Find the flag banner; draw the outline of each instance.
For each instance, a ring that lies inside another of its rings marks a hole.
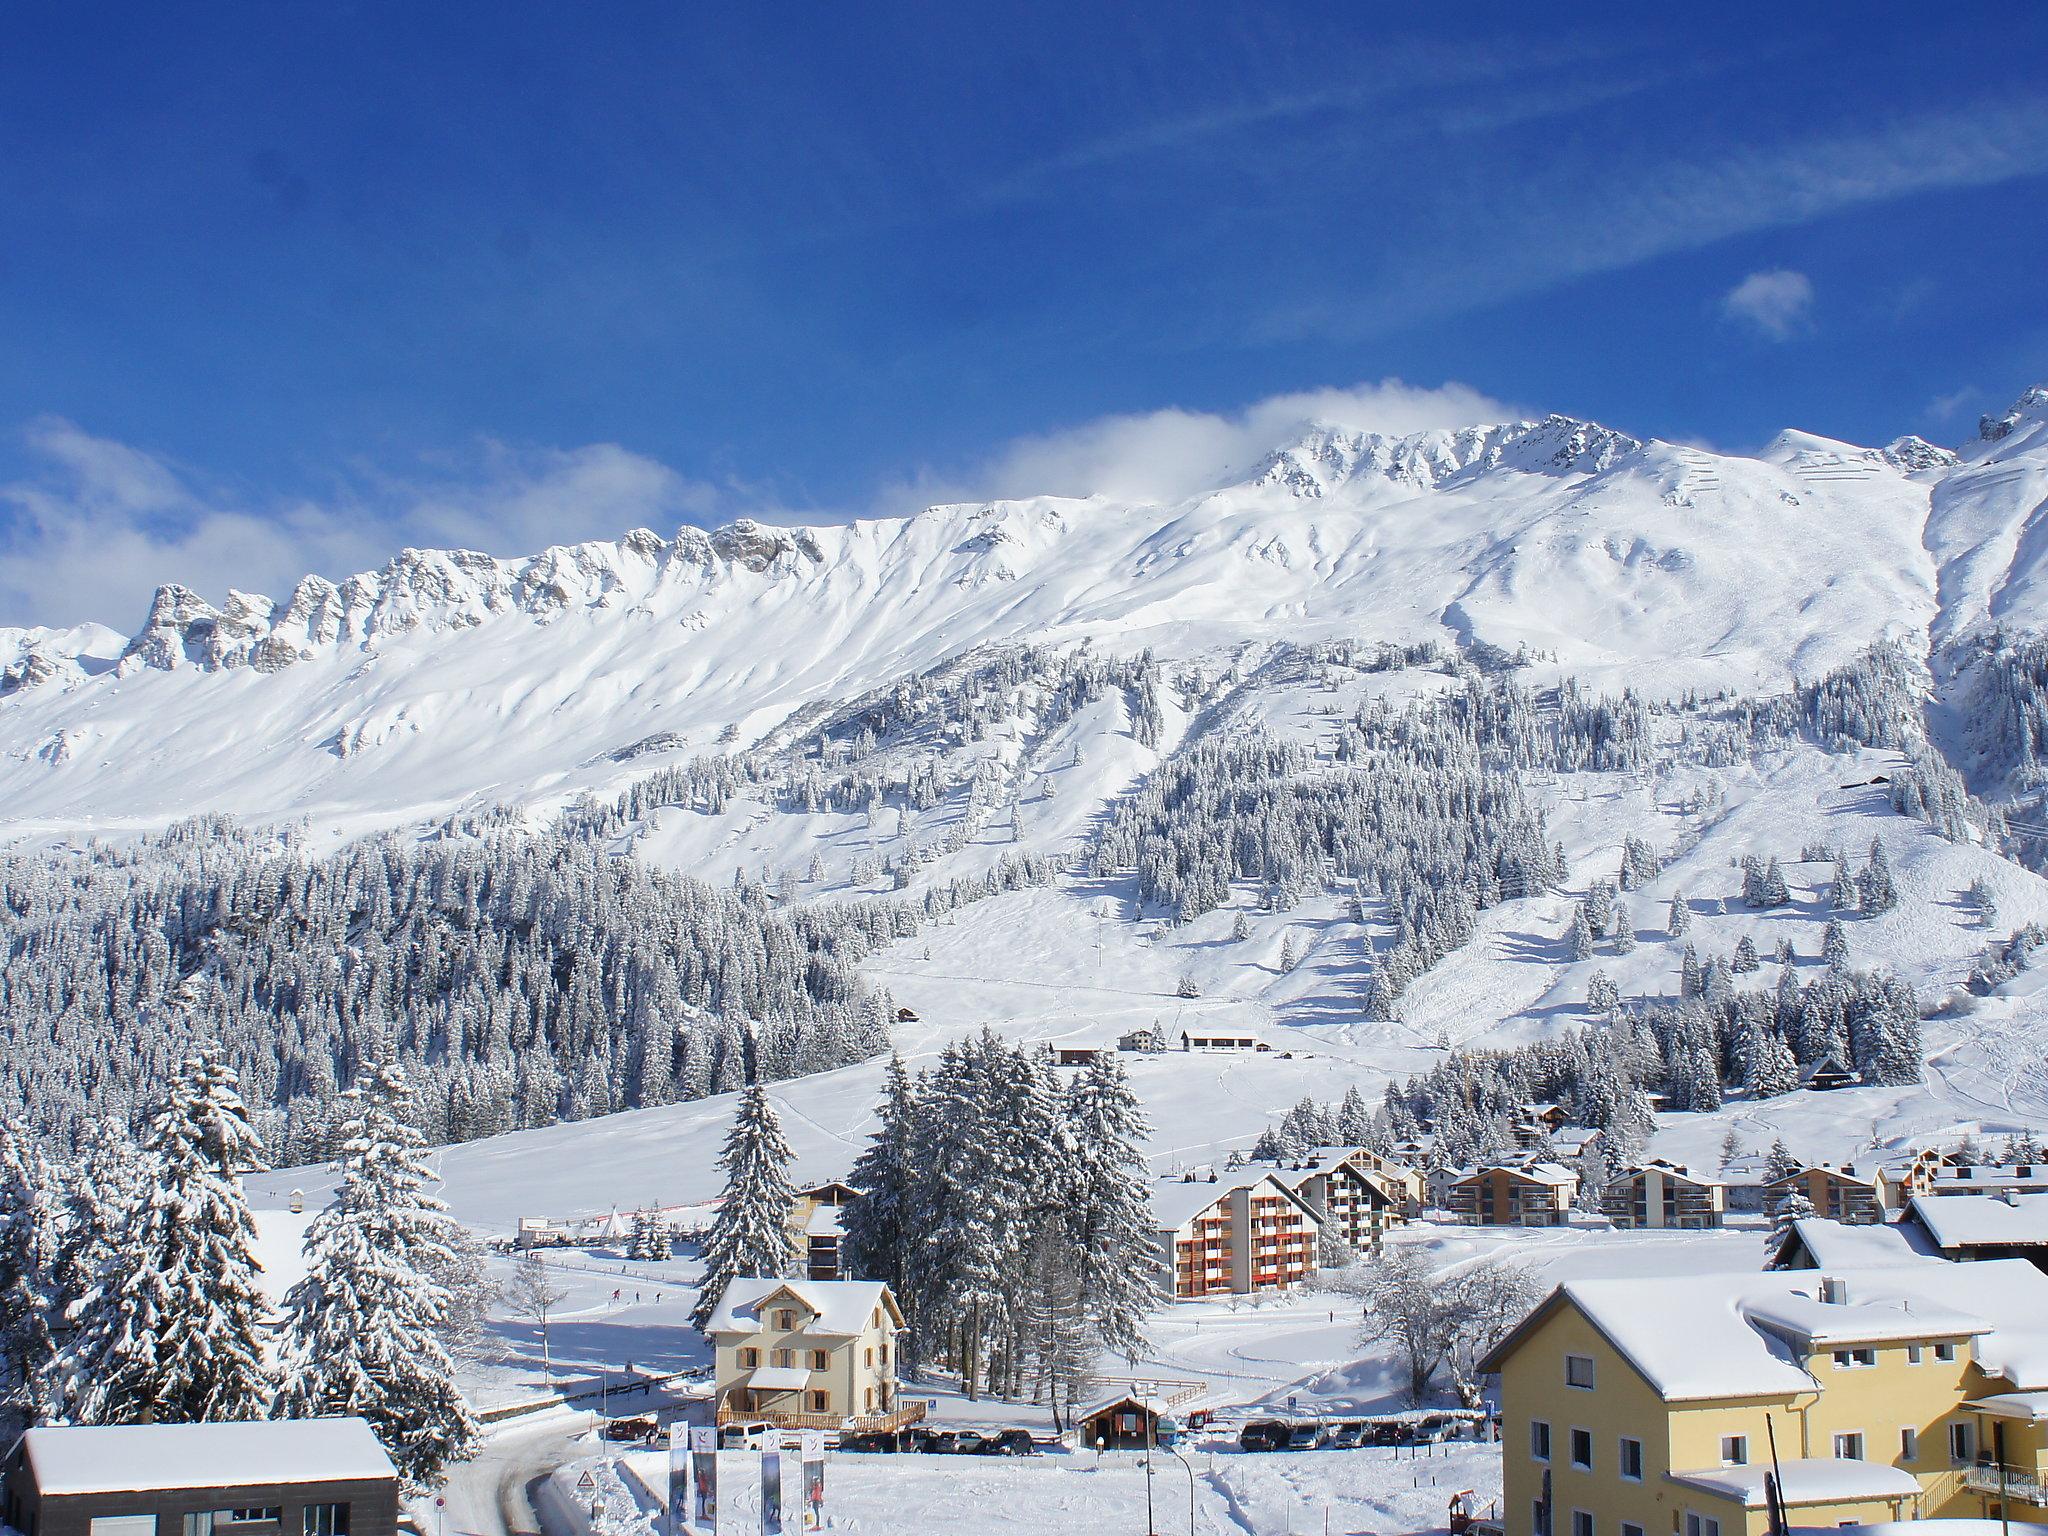
[[[715,1427],[695,1426],[690,1431],[691,1458],[696,1524],[706,1536],[715,1536],[718,1525],[718,1492],[717,1433]]]
[[[808,1454],[802,1464],[803,1486],[801,1529],[806,1532],[821,1531],[824,1527],[825,1463],[821,1444],[815,1459]]]
[[[666,1501],[668,1514],[666,1525],[667,1536],[682,1536],[689,1531],[689,1427],[681,1423],[671,1423],[667,1428],[668,1448],[668,1463]]]
[[[779,1451],[771,1450],[762,1453],[761,1470],[761,1505],[760,1536],[783,1536],[784,1530],[782,1511],[782,1457]]]

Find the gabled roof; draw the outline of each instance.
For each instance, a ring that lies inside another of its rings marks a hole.
[[[1853,1501],[1867,1502],[1916,1497],[1923,1491],[1915,1475],[1885,1463],[1841,1458],[1792,1458],[1777,1462],[1782,1502],[1793,1507]],[[1738,1501],[1749,1509],[1766,1507],[1765,1476],[1773,1470],[1771,1463],[1760,1463],[1670,1473],[1672,1481]]]
[[[1843,1223],[1829,1218],[1809,1217],[1794,1221],[1778,1249],[1776,1260],[1781,1267],[1795,1246],[1803,1248],[1813,1260],[1813,1268],[1830,1272],[1940,1261],[1940,1256],[1923,1232],[1894,1223]]]
[[[900,1327],[901,1315],[886,1283],[866,1281],[823,1281],[762,1277],[736,1277],[729,1283],[705,1329],[708,1334],[760,1332],[762,1328],[760,1314],[778,1295],[787,1294],[817,1318],[807,1331],[825,1335],[851,1337],[863,1332],[876,1307],[881,1307]]]
[[[366,1421],[355,1416],[235,1423],[39,1427],[27,1430],[21,1441],[38,1490],[44,1495],[61,1495],[396,1478],[395,1468]]]
[[[2048,1194],[1915,1196],[1909,1203],[1906,1220],[1922,1228],[1942,1250],[1984,1246],[2048,1246]]]
[[[1577,1182],[1577,1174],[1555,1162],[1532,1162],[1524,1164],[1495,1163],[1463,1171],[1455,1177],[1454,1183],[1463,1185],[1491,1173],[1499,1172],[1520,1180],[1552,1187],[1563,1187]]]
[[[1294,1203],[1318,1226],[1323,1218],[1270,1169],[1249,1167],[1233,1175],[1221,1177],[1217,1181],[1165,1179],[1154,1184],[1150,1193],[1155,1230],[1178,1231],[1199,1215],[1237,1190],[1270,1186],[1271,1191]]]
[[[2022,1390],[2048,1386],[2048,1277],[2023,1260],[1998,1260],[1962,1265],[1937,1262],[1849,1272],[1839,1277],[1847,1302],[1820,1302],[1821,1274],[1809,1271],[1658,1276],[1565,1282],[1481,1361],[1481,1371],[1496,1372],[1526,1338],[1564,1307],[1573,1307],[1666,1402],[1773,1397],[1813,1391],[1817,1385],[1802,1364],[1802,1342],[1823,1349],[1835,1343],[1977,1337],[1976,1359],[1983,1370]]]

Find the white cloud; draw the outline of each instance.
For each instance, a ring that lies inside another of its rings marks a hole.
[[[1067,429],[1014,439],[961,478],[917,481],[915,490],[924,500],[1001,498],[1041,494],[1080,496],[1099,494],[1131,501],[1170,501],[1215,486],[1228,471],[1245,469],[1311,420],[1392,435],[1513,418],[1519,413],[1460,383],[1424,389],[1390,379],[1375,384],[1274,395],[1230,414],[1171,409],[1099,418]]]
[[[1807,325],[1815,292],[1808,276],[1793,270],[1777,269],[1751,273],[1725,295],[1721,302],[1723,313],[1773,340],[1785,340]]]
[[[490,442],[465,455],[443,459],[411,479],[360,473],[327,502],[252,501],[160,456],[89,433],[67,421],[48,417],[31,424],[24,438],[39,466],[28,477],[0,486],[0,624],[71,624],[88,617],[125,631],[138,627],[155,587],[176,581],[218,601],[230,587],[282,597],[308,571],[336,579],[382,565],[403,545],[460,546],[505,556],[530,554],[549,544],[617,535],[640,523],[665,531],[683,518],[711,511],[717,494],[617,445],[599,444],[572,450],[515,450]]]

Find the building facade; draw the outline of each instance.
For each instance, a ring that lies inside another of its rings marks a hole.
[[[6,1523],[23,1536],[396,1536],[399,1490],[397,1472],[367,1423],[359,1418],[318,1418],[250,1423],[40,1427],[26,1431],[7,1454],[4,1467]]]
[[[1717,1229],[1724,1224],[1727,1206],[1725,1185],[1719,1180],[1690,1173],[1684,1166],[1657,1161],[1621,1175],[1607,1184],[1601,1195],[1602,1210],[1617,1227],[1661,1229]]]
[[[1846,1223],[1879,1222],[1888,1219],[1888,1184],[1871,1175],[1860,1175],[1852,1164],[1836,1166],[1812,1165],[1766,1183],[1764,1187],[1766,1207],[1774,1210],[1793,1194],[1803,1195],[1810,1203],[1815,1215]]]
[[[880,1282],[795,1280],[743,1277],[732,1280],[705,1328],[713,1344],[718,1423],[753,1419],[788,1428],[894,1430],[923,1416],[922,1400],[908,1407],[897,1400],[897,1340],[903,1319],[889,1288]]]
[[[2042,1422],[2048,1415],[2048,1358],[2035,1344],[2040,1319],[2048,1316],[2048,1276],[2010,1261],[1969,1267],[1932,1263],[1832,1277],[1816,1274],[1710,1275],[1571,1282],[1560,1287],[1481,1364],[1501,1377],[1506,1527],[1509,1536],[1758,1536],[1770,1530],[1763,1475],[1776,1468],[1794,1527],[1956,1516],[2046,1522]]]
[[[1248,1169],[1229,1180],[1163,1180],[1153,1190],[1154,1242],[1160,1256],[1163,1291],[1176,1300],[1287,1289],[1312,1279],[1316,1270],[1321,1217],[1304,1199],[1270,1173]]]
[[[1542,1161],[1519,1165],[1493,1165],[1460,1172],[1448,1181],[1443,1196],[1444,1207],[1454,1220],[1481,1225],[1560,1226],[1567,1224],[1578,1186],[1577,1175],[1559,1165]]]

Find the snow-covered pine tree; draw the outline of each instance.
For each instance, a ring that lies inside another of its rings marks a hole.
[[[65,1398],[78,1421],[91,1424],[242,1421],[267,1417],[275,1383],[264,1353],[263,1320],[267,1308],[257,1278],[255,1231],[238,1177],[262,1166],[234,1073],[211,1048],[181,1061],[166,1105],[155,1115],[141,1144],[145,1165],[140,1202],[129,1215],[108,1263],[74,1311],[74,1328],[59,1363]]]
[[[53,1282],[59,1235],[51,1174],[20,1120],[0,1121],[0,1420],[9,1435],[36,1419],[38,1390],[53,1347]]]
[[[1638,945],[1631,910],[1626,902],[1617,900],[1614,906],[1612,934],[1614,950],[1617,955],[1626,955],[1632,953]]]
[[[1838,973],[1847,970],[1849,958],[1849,946],[1843,926],[1837,919],[1831,919],[1824,927],[1821,954],[1822,959],[1830,972]]]
[[[1775,1139],[1767,1153],[1764,1168],[1764,1178],[1767,1183],[1784,1179],[1797,1172],[1802,1165],[1790,1150],[1781,1136]]]
[[[1878,915],[1892,910],[1897,905],[1897,893],[1888,858],[1880,842],[1873,837],[1866,867],[1856,879],[1861,910],[1867,915]]]
[[[744,1091],[718,1163],[726,1175],[724,1196],[704,1241],[705,1277],[690,1321],[700,1329],[705,1326],[730,1281],[737,1277],[778,1277],[791,1273],[797,1253],[788,1225],[797,1192],[786,1171],[792,1154],[764,1088],[756,1083]]]
[[[877,1127],[849,1173],[849,1182],[862,1193],[842,1214],[842,1243],[851,1274],[888,1284],[907,1314],[913,1311],[916,1293],[910,1272],[917,1245],[914,1212],[918,1181],[912,1158],[917,1108],[913,1086],[900,1055],[891,1055]]]
[[[1347,1147],[1364,1146],[1373,1134],[1373,1113],[1366,1104],[1357,1086],[1353,1084],[1348,1087],[1339,1107],[1336,1126],[1338,1143]]]
[[[1114,1353],[1134,1358],[1145,1346],[1145,1318],[1160,1302],[1149,1196],[1149,1172],[1143,1149],[1149,1127],[1121,1066],[1113,1056],[1104,1055],[1088,1067],[1071,1085],[1065,1106],[1071,1143],[1070,1195],[1066,1218],[1090,1321],[1100,1345]]]
[[[1745,974],[1757,971],[1761,964],[1754,941],[1749,935],[1745,934],[1739,939],[1730,963],[1731,971],[1736,974]]]
[[[1858,885],[1848,868],[1846,861],[1838,857],[1835,861],[1829,890],[1828,903],[1832,912],[1838,914],[1855,912],[1859,905]]]
[[[344,1093],[340,1137],[341,1178],[331,1203],[310,1223],[305,1240],[307,1272],[286,1296],[287,1330],[279,1411],[288,1417],[316,1417],[347,1413],[367,1419],[409,1488],[429,1489],[449,1462],[467,1460],[480,1447],[481,1425],[455,1384],[455,1367],[440,1338],[451,1301],[438,1276],[454,1259],[446,1204],[428,1192],[434,1179],[421,1153],[424,1138],[404,1119],[410,1091],[403,1068],[387,1063],[366,1067],[362,1086]]]
[[[1574,908],[1572,920],[1566,935],[1566,947],[1571,960],[1584,961],[1592,958],[1594,951],[1594,935],[1583,904]]]
[[[1689,931],[1691,924],[1691,913],[1685,894],[1682,890],[1675,893],[1671,899],[1667,927],[1667,935],[1674,938],[1682,937]]]
[[[1798,1086],[1798,1067],[1791,1052],[1780,1035],[1773,1029],[1759,1027],[1754,1032],[1749,1046],[1745,1086],[1748,1093],[1754,1099],[1768,1098],[1792,1091]]]

